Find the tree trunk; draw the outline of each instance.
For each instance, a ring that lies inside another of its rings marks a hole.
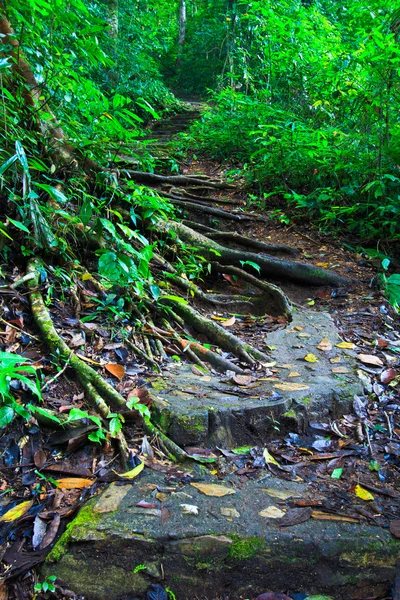
[[[181,60],[183,53],[183,48],[185,43],[186,33],[186,22],[187,18],[186,13],[186,0],[180,0],[179,11],[179,24],[178,47],[178,54],[176,63],[176,67],[179,68]]]

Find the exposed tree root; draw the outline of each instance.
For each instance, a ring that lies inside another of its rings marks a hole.
[[[205,205],[187,201],[173,199],[171,201],[174,206],[181,207],[193,212],[199,212],[213,215],[217,217],[223,218],[228,220],[239,221],[254,220],[254,215],[246,214],[244,213],[240,215],[221,209]]]
[[[171,184],[172,186],[181,185],[198,185],[206,188],[223,189],[231,189],[235,187],[223,181],[210,179],[206,176],[201,177],[201,176],[169,175],[160,175],[152,173],[136,171],[126,171],[127,176],[138,183],[143,183],[152,185]]]
[[[208,337],[215,344],[239,357],[245,362],[251,365],[255,365],[256,360],[265,361],[269,361],[269,357],[255,348],[241,340],[216,323],[205,317],[187,304],[183,304],[167,298],[165,301],[168,305],[173,306],[173,310],[187,323],[191,324],[195,329]]]
[[[174,232],[179,238],[197,248],[204,257],[211,262],[217,257],[219,263],[223,265],[232,265],[237,266],[242,265],[245,270],[254,269],[251,265],[242,264],[247,261],[255,263],[259,266],[261,275],[287,279],[311,285],[329,285],[346,286],[350,284],[349,280],[322,268],[302,263],[286,261],[261,254],[236,250],[225,247],[180,223],[173,221],[159,221],[158,225],[161,230]]]
[[[219,232],[211,232],[206,234],[206,237],[212,240],[222,240],[231,241],[242,246],[254,248],[269,254],[288,254],[296,257],[299,253],[298,249],[286,245],[274,244],[267,244],[258,240],[241,235],[235,232]]]

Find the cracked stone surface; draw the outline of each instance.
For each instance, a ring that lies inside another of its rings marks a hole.
[[[276,432],[295,427],[301,430],[310,420],[336,418],[345,414],[348,404],[356,394],[362,394],[362,389],[356,372],[357,366],[353,350],[339,348],[335,345],[342,342],[337,327],[328,313],[302,310],[295,310],[292,322],[285,328],[266,335],[262,341],[261,350],[270,352],[272,366],[266,368],[273,374],[267,377],[257,374],[257,380],[246,386],[239,386],[228,377],[213,375],[195,375],[189,365],[176,365],[153,382],[153,391],[156,401],[153,411],[155,420],[167,435],[181,446],[219,446],[230,447],[261,442]],[[328,339],[333,347],[329,352],[316,348],[323,339]],[[319,361],[313,363],[307,362],[304,357],[313,353]]]
[[[232,493],[223,497],[208,497],[188,483],[166,483],[163,475],[146,468],[134,483],[123,486],[112,484],[100,497],[94,498],[84,508],[84,518],[78,516],[50,554],[42,575],[56,574],[73,589],[91,600],[138,600],[151,583],[158,582],[171,589],[179,600],[198,598],[212,600],[223,597],[227,599],[252,598],[268,590],[291,592],[330,594],[337,600],[349,600],[384,593],[394,580],[396,560],[400,557],[400,544],[384,529],[357,523],[328,521],[312,518],[303,523],[285,528],[279,528],[277,519],[263,517],[259,513],[268,507],[280,508],[277,492],[301,497],[306,489],[305,484],[280,480],[267,473],[260,480],[243,483],[233,475],[221,482],[207,474],[206,481],[226,486]],[[183,503],[198,507],[198,515],[183,514]],[[156,508],[142,508],[136,505],[142,499],[154,504]],[[157,490],[164,490],[162,499],[155,496]]]

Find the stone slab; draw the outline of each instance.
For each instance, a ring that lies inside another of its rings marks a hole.
[[[258,380],[249,386],[240,387],[228,377],[218,375],[202,376],[193,374],[191,367],[184,364],[175,366],[153,382],[153,389],[156,401],[153,411],[154,419],[164,432],[180,446],[215,446],[230,447],[264,442],[266,438],[284,430],[303,429],[312,419],[334,419],[344,414],[355,394],[362,394],[362,387],[356,373],[357,366],[354,351],[336,347],[342,340],[336,326],[328,313],[302,310],[296,310],[293,315],[293,321],[285,328],[269,334],[261,341],[260,349],[269,352],[273,365],[273,377],[263,377],[263,371],[256,373]],[[316,348],[325,337],[332,343],[332,350],[326,352]],[[319,360],[313,364],[303,359],[307,354],[314,354]],[[332,370],[338,367],[347,372],[335,374]],[[340,358],[340,363],[330,363],[331,358]],[[281,389],[282,383],[288,389]]]
[[[104,492],[102,497],[92,499],[68,528],[49,556],[43,575],[53,574],[65,581],[69,588],[91,600],[138,600],[151,583],[157,582],[172,590],[179,600],[252,598],[266,591],[329,594],[337,600],[349,600],[387,592],[394,580],[396,560],[400,557],[400,542],[392,538],[386,529],[358,524],[311,519],[304,523],[283,529],[278,527],[275,519],[261,517],[258,513],[269,506],[282,507],[265,489],[292,490],[294,496],[303,496],[305,484],[283,481],[266,474],[263,479],[242,484],[233,474],[221,482],[208,476],[208,481],[226,486],[235,493],[222,497],[206,496],[189,484],[166,484],[162,474],[146,469],[125,494],[121,494],[119,486],[113,485]],[[164,489],[166,485],[174,487],[160,503],[151,490]],[[183,514],[182,503],[198,506],[198,515]],[[156,503],[156,508],[141,508],[136,505],[141,499]],[[104,513],[104,494],[111,509]]]

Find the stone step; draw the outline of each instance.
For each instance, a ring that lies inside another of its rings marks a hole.
[[[327,594],[336,600],[351,600],[388,594],[396,572],[396,561],[400,556],[400,545],[387,530],[362,524],[312,518],[302,523],[285,528],[278,528],[278,519],[262,516],[265,509],[279,513],[283,505],[273,496],[283,492],[301,498],[307,491],[305,484],[277,479],[266,473],[264,478],[244,483],[235,475],[228,476],[223,483],[229,494],[222,497],[208,497],[191,485],[187,477],[180,483],[166,480],[165,475],[146,468],[137,479],[127,485],[112,484],[102,495],[89,501],[52,550],[41,576],[55,575],[67,584],[68,588],[91,600],[136,600],[143,597],[150,584],[159,583],[171,590],[179,600],[253,598],[264,592],[273,590],[288,593]],[[184,514],[184,504],[197,507],[198,514]],[[222,484],[216,478],[206,477],[199,471],[200,478],[209,483]],[[168,488],[161,502],[151,492]],[[140,508],[137,503],[145,499],[157,508]]]

